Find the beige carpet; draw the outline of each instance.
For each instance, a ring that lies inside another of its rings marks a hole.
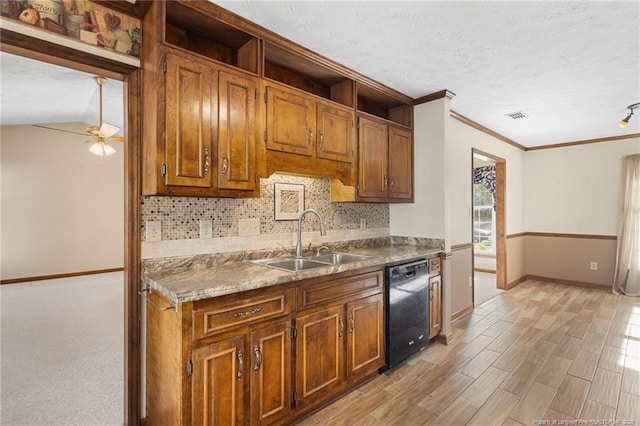
[[[474,306],[478,306],[488,300],[504,292],[496,287],[496,273],[490,273],[474,271]]]
[[[123,418],[123,272],[97,275],[0,286],[1,328],[1,366],[0,425],[122,425]]]

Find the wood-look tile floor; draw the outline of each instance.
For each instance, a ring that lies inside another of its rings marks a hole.
[[[380,375],[298,423],[304,425],[505,425],[560,424],[612,424],[640,426],[640,298],[615,295],[609,292],[535,281],[527,281],[477,307],[471,314],[453,323],[453,341],[450,345],[434,344],[396,368]]]

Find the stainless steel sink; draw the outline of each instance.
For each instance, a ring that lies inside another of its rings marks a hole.
[[[319,255],[302,258],[283,258],[267,259],[252,261],[253,263],[264,266],[292,272],[322,267],[326,267],[334,265],[338,265],[370,259],[370,256],[366,256],[354,254],[342,253],[325,253]]]
[[[342,253],[327,253],[309,257],[315,261],[324,262],[332,264],[341,264],[355,262],[365,260],[371,258],[368,256],[354,254]]]
[[[281,259],[270,259],[254,261],[253,263],[259,264],[265,266],[283,270],[292,272],[315,268],[320,267],[326,267],[329,265],[326,263],[318,262],[304,258],[299,259],[293,258],[283,258]]]

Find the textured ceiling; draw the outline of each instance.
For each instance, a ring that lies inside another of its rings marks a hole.
[[[99,124],[99,87],[94,79],[94,75],[2,52],[0,56],[0,124],[4,125],[23,124],[40,124],[82,122],[92,125]],[[104,108],[103,121],[123,128],[123,82],[109,79],[103,87]]]
[[[414,98],[420,97],[446,88],[456,93],[452,106],[455,111],[525,146],[534,146],[635,133],[640,132],[640,110],[626,129],[618,129],[617,122],[626,115],[626,106],[640,101],[640,2],[541,1],[533,2],[509,1],[492,2],[422,1],[405,2],[343,1],[213,1],[223,7],[279,34]],[[528,118],[513,120],[504,114],[523,110]]]
[[[608,2],[505,1],[493,2],[416,1],[412,2],[276,1],[246,1],[216,2],[229,10],[319,53],[415,98],[447,88],[456,93],[451,105],[455,111],[525,146],[534,146],[635,133],[640,133],[640,110],[635,115],[626,129],[617,128],[617,122],[626,115],[626,106],[640,101],[640,1]],[[91,75],[2,53],[0,57],[0,124],[74,122],[97,123],[98,89]],[[105,87],[105,121],[122,128],[122,82],[110,80]],[[528,118],[513,120],[504,114],[523,110]]]

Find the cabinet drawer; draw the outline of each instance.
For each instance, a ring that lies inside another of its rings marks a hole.
[[[364,295],[374,294],[377,292],[382,291],[384,280],[382,271],[378,271],[355,276],[332,280],[325,280],[321,282],[312,283],[302,286],[299,290],[298,302],[301,309],[336,300],[361,293]]]
[[[209,306],[193,309],[193,335],[194,340],[212,335],[230,328],[262,320],[273,318],[291,313],[295,305],[295,289],[290,289],[280,292],[248,298],[219,305],[213,303]]]
[[[429,270],[430,274],[434,274],[435,275],[440,274],[441,270],[441,265],[440,258],[438,257],[434,257],[436,258],[429,259]]]

